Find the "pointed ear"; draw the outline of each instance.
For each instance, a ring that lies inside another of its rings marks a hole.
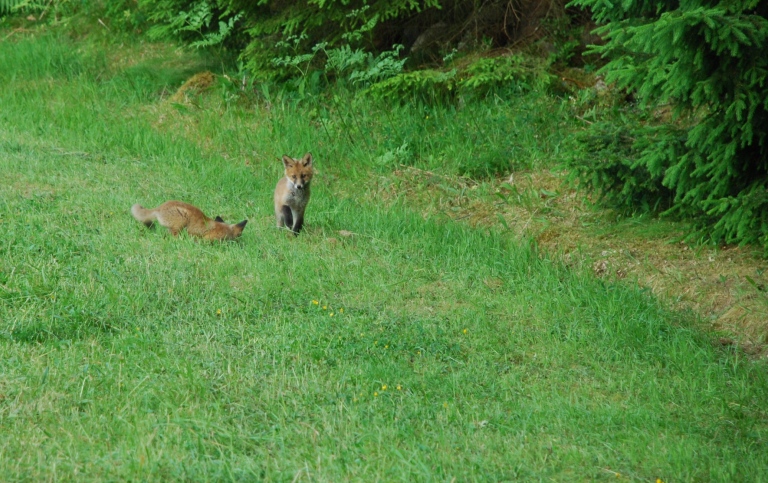
[[[223,223],[224,221],[221,216],[216,216],[214,220],[214,221],[218,222],[222,222]]]
[[[308,167],[312,166],[313,158],[311,154],[312,153],[307,152],[302,159],[302,164],[306,167]]]
[[[286,155],[283,155],[282,158],[283,163],[286,168],[288,168],[294,165],[295,162],[296,161]]]
[[[247,220],[243,220],[243,221],[237,224],[236,226],[241,227],[239,228],[243,229],[247,223]]]

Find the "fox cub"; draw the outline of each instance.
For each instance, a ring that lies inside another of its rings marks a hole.
[[[285,175],[277,184],[274,195],[275,214],[278,228],[287,227],[297,235],[302,228],[305,210],[310,198],[310,183],[313,176],[313,159],[311,153],[307,153],[299,160],[283,155],[282,159],[285,167]]]
[[[132,205],[131,212],[135,219],[151,228],[156,220],[160,225],[169,229],[173,236],[177,236],[182,229],[186,228],[190,235],[200,237],[206,240],[230,240],[240,237],[247,222],[247,219],[237,224],[226,224],[219,215],[214,219],[208,218],[201,210],[194,206],[180,201],[168,201],[153,209],[146,209],[138,204]]]

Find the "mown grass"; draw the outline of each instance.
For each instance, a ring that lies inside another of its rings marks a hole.
[[[31,37],[0,45],[0,172],[0,339],[0,473],[7,480],[324,480],[489,481],[518,480],[760,481],[767,478],[768,384],[765,365],[712,345],[688,315],[669,312],[642,290],[606,283],[550,259],[525,240],[420,216],[418,207],[376,197],[376,176],[403,163],[457,174],[478,158],[499,155],[496,139],[508,138],[524,163],[544,163],[564,137],[558,102],[535,93],[524,99],[494,99],[462,109],[401,107],[318,99],[316,105],[263,94],[257,108],[241,107],[230,89],[218,86],[180,106],[165,102],[193,61],[167,48],[148,61],[115,63],[99,45],[69,43],[61,38]],[[228,220],[250,219],[240,242],[208,244],[143,228],[127,211],[134,202],[152,206],[168,199],[184,199]],[[270,194],[280,172],[278,154],[300,155],[310,149],[319,164],[305,232],[295,238],[274,228]],[[514,109],[527,103],[540,105],[541,120]],[[141,64],[173,66],[162,75],[147,75]]]

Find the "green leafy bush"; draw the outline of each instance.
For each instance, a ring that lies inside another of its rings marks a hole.
[[[136,0],[139,14],[154,24],[148,32],[155,37],[173,37],[199,47],[222,46],[239,55],[244,68],[252,75],[262,79],[286,79],[306,75],[306,71],[299,73],[288,64],[273,60],[306,56],[314,61],[324,60],[312,55],[321,43],[327,51],[344,47],[377,55],[392,51],[397,44],[403,47],[395,61],[402,61],[406,56],[416,60],[416,64],[442,65],[445,54],[460,51],[462,55],[480,48],[493,48],[524,44],[552,33],[545,20],[566,17],[562,0],[547,0],[531,3],[503,0],[479,2],[466,0],[385,0],[374,2],[363,0],[310,0],[305,2],[265,0],[257,2],[242,0]],[[368,62],[383,66],[382,59],[374,59]],[[321,69],[318,65],[309,64],[309,70]]]
[[[223,44],[234,30],[235,23],[242,17],[242,13],[231,15],[229,11],[217,11],[208,1],[201,1],[192,5],[190,11],[181,11],[172,15],[167,15],[167,23],[159,23],[150,28],[149,35],[156,38],[164,38],[173,34],[187,36],[191,36],[190,43],[191,47],[205,47]],[[154,20],[163,18],[156,14]]]
[[[482,97],[492,92],[528,92],[535,89],[545,90],[553,83],[554,78],[547,70],[548,66],[546,62],[521,54],[515,54],[486,58],[482,58],[448,70],[429,69],[404,73],[395,76],[373,85],[367,90],[367,94],[380,99],[397,99],[404,102],[414,99],[427,102],[451,102],[458,96],[477,96]]]
[[[363,1],[333,0],[311,0],[307,2],[288,1],[284,2],[271,1],[253,2],[241,0],[139,0],[139,7],[155,25],[149,32],[156,37],[176,37],[200,47],[219,45],[232,48],[239,53],[244,66],[252,75],[262,78],[289,78],[307,74],[306,69],[299,73],[294,69],[296,61],[315,60],[320,44],[327,51],[345,46],[370,52],[389,51],[394,43],[384,44],[375,41],[373,30],[382,22],[425,9],[439,7],[439,1],[386,0],[369,4]]]
[[[375,55],[360,48],[352,48],[348,45],[331,48],[327,42],[320,42],[313,47],[309,53],[301,53],[295,48],[296,54],[273,58],[272,63],[279,67],[288,68],[296,73],[295,81],[299,83],[300,90],[306,89],[306,83],[318,82],[321,73],[328,83],[333,81],[339,84],[351,84],[357,87],[366,87],[376,82],[382,81],[401,73],[406,59],[398,57],[402,46],[398,45],[392,50]],[[279,42],[277,46],[282,47],[299,44],[301,38],[292,38],[285,42]]]
[[[156,39],[169,38],[177,38],[185,41],[194,47],[225,46],[242,44],[243,38],[240,28],[236,28],[236,24],[244,14],[239,11],[234,11],[227,6],[226,2],[219,0],[145,0],[139,0],[138,9],[145,14],[153,24],[148,32],[149,36]]]
[[[401,74],[373,85],[365,93],[377,99],[394,99],[401,102],[406,102],[415,98],[430,103],[438,103],[452,100],[457,82],[455,69],[445,72],[433,69],[426,69]]]
[[[731,243],[759,243],[768,250],[768,104],[768,57],[764,54],[768,41],[768,4],[754,0],[707,1],[697,0],[675,3],[648,0],[611,3],[600,0],[575,0],[573,4],[591,8],[596,21],[605,24],[597,30],[607,42],[593,50],[610,60],[602,70],[613,89],[625,89],[633,93],[641,107],[649,112],[667,105],[671,118],[658,124],[616,123],[614,135],[631,141],[608,146],[615,157],[586,156],[576,163],[585,181],[614,199],[621,198],[627,203],[639,202],[648,209],[671,194],[670,206],[663,212],[694,220],[697,230],[691,235]],[[595,123],[583,138],[589,150],[602,142],[606,127],[604,123]]]

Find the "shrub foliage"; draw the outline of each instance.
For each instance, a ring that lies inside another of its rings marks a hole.
[[[245,67],[253,74],[260,77],[294,77],[297,73],[284,64],[275,64],[274,59],[306,55],[319,62],[325,61],[321,56],[312,56],[317,50],[317,45],[323,43],[325,52],[344,46],[376,54],[393,50],[399,45],[403,47],[399,54],[415,60],[417,64],[440,63],[445,55],[458,51],[469,52],[480,47],[502,47],[547,35],[550,26],[559,24],[544,20],[565,17],[564,0],[490,0],[482,2],[467,0],[386,0],[372,2],[365,0],[265,0],[257,2],[242,0],[138,0],[138,11],[152,23],[150,34],[159,37],[174,36],[198,46],[223,45],[239,53]]]
[[[636,116],[595,123],[581,139],[593,156],[583,157],[575,163],[583,181],[627,209],[666,207],[664,212],[696,221],[695,236],[719,242],[738,243],[759,243],[768,251],[768,59],[768,3],[755,0],[693,0],[677,2],[642,0],[611,2],[600,0],[574,0],[574,5],[591,8],[606,44],[593,49],[610,61],[601,70],[614,88],[629,90],[646,113],[666,113],[658,123],[638,123]]]

